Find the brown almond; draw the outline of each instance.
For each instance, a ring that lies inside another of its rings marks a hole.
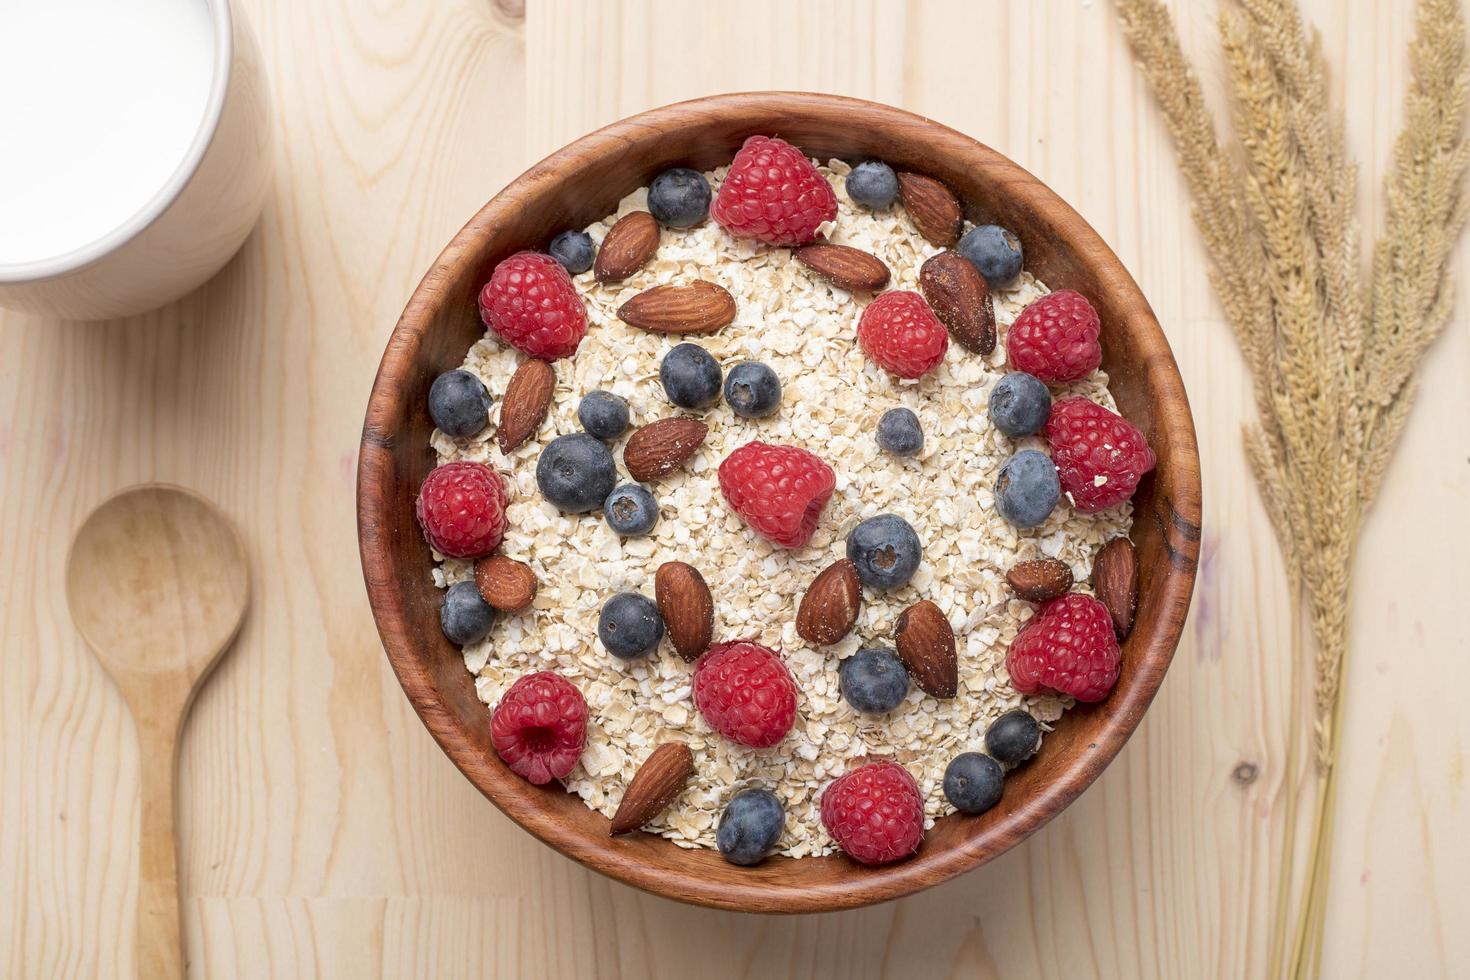
[[[868,252],[847,246],[824,243],[817,243],[795,248],[792,256],[823,279],[842,289],[854,292],[871,292],[883,289],[890,281],[890,271],[884,262]]]
[[[665,809],[679,794],[694,771],[693,755],[688,745],[681,742],[667,742],[658,745],[638,769],[629,785],[611,821],[610,835],[615,836],[627,833],[642,827]]]
[[[953,698],[957,694],[958,669],[955,639],[951,626],[941,610],[932,601],[922,600],[901,613],[897,623],[896,643],[899,656],[920,688],[932,696],[940,699]]]
[[[474,570],[476,586],[486,602],[496,609],[506,612],[518,612],[527,608],[531,605],[537,593],[538,581],[534,571],[524,563],[499,554],[478,560]]]
[[[963,223],[963,214],[957,198],[945,185],[929,177],[909,172],[899,172],[897,176],[900,199],[920,234],[932,244],[948,248],[958,240]]]
[[[993,301],[986,282],[972,263],[956,252],[947,250],[931,257],[921,266],[919,284],[923,296],[957,342],[967,350],[984,355],[992,352],[996,344],[996,322]]]
[[[1006,574],[1006,579],[1012,590],[1019,598],[1033,602],[1046,602],[1064,595],[1072,589],[1073,576],[1070,566],[1056,559],[1046,558],[1021,562],[1012,567]]]
[[[680,656],[686,661],[694,661],[707,649],[712,639],[713,621],[713,605],[711,593],[700,572],[684,562],[670,561],[661,565],[656,572],[654,585],[656,602],[672,643]]]
[[[1138,580],[1135,548],[1127,537],[1119,537],[1106,543],[1096,556],[1092,570],[1092,586],[1095,594],[1107,609],[1112,619],[1116,633],[1120,640],[1127,637],[1133,624],[1138,592]]]
[[[507,386],[501,405],[497,439],[501,452],[508,454],[521,445],[536,432],[546,417],[555,387],[555,374],[550,364],[542,360],[528,359],[519,366]]]
[[[647,211],[634,211],[619,219],[608,232],[601,245],[594,263],[594,276],[597,282],[620,282],[642,268],[656,252],[660,238],[660,230],[657,221]]]
[[[659,420],[642,426],[630,437],[624,449],[624,463],[630,475],[637,482],[651,482],[677,469],[690,459],[707,436],[708,428],[702,421],[682,417],[673,417]]]
[[[687,285],[660,285],[645,291],[622,304],[617,312],[618,317],[629,325],[653,332],[669,334],[696,334],[713,332],[731,323],[737,314],[735,300],[727,290],[714,283],[698,280]]]
[[[837,643],[849,633],[855,624],[860,607],[861,588],[856,568],[850,560],[842,559],[829,566],[816,577],[802,599],[797,612],[796,628],[799,635],[813,645],[821,646]]]

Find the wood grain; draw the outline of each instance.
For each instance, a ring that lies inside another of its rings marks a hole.
[[[181,751],[179,826],[187,940],[208,977],[318,976],[1232,977],[1261,975],[1285,798],[1304,784],[1286,765],[1288,743],[1308,733],[1288,723],[1291,646],[1280,561],[1239,447],[1251,390],[1209,285],[1171,148],[1103,0],[956,0],[711,4],[531,0],[522,23],[490,0],[403,0],[390,4],[246,0],[271,75],[277,175],[264,222],[219,280],[163,313],[100,328],[0,316],[0,964],[7,977],[129,976],[138,862],[114,842],[137,838],[138,769],[125,708],[71,626],[61,583],[65,541],[86,513],[114,489],[153,478],[185,484],[221,502],[243,530],[259,590],[249,623],[194,708]],[[498,189],[544,154],[597,127],[657,104],[723,91],[781,87],[829,91],[887,102],[931,116],[1007,153],[1077,207],[1133,272],[1162,322],[1190,391],[1203,454],[1207,530],[1193,615],[1165,684],[1135,736],[1092,789],[1032,839],[981,869],[911,899],[848,913],[777,919],[732,916],[649,897],[580,868],[522,833],[472,789],[422,729],[384,661],[363,593],[351,508],[352,472],[369,380],[399,310],[444,243]],[[1470,418],[1470,321],[1464,299],[1430,359],[1420,400],[1361,547],[1339,822],[1323,976],[1452,976],[1470,961],[1470,845],[1465,826],[1470,644],[1454,613],[1469,590],[1470,427],[1443,422]],[[1383,205],[1378,186],[1401,113],[1412,5],[1396,0],[1303,0],[1322,37],[1362,174],[1360,219],[1371,232]],[[1213,4],[1175,0],[1182,31],[1212,97],[1220,95]],[[786,33],[765,29],[778,12],[796,22]]]

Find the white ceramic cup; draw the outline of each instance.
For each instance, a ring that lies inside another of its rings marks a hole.
[[[87,158],[93,174],[75,197],[128,209],[92,236],[82,218],[97,216],[108,222],[105,207],[79,213],[77,201],[25,200],[26,187],[0,187],[0,222],[7,221],[6,194],[11,205],[4,252],[0,254],[0,306],[66,319],[110,319],[151,310],[179,298],[206,282],[238,251],[261,214],[269,187],[271,132],[266,84],[255,40],[240,11],[227,0],[151,0],[150,15],[167,18],[179,13],[189,15],[191,35],[178,23],[179,33],[161,43],[209,45],[208,62],[202,50],[193,52],[199,85],[208,84],[207,98],[172,98],[165,88],[158,99],[137,107],[140,113],[164,113],[163,105],[202,105],[202,118],[164,119],[159,123],[193,128],[175,134],[177,147],[165,139],[126,147],[144,165],[107,170],[108,145],[95,146],[96,158]],[[24,90],[3,93],[14,111],[49,111],[44,95]],[[148,180],[147,166],[160,165],[156,188],[111,188],[104,182],[111,176]],[[24,256],[28,220],[37,240],[35,258]],[[70,244],[56,230],[74,228],[83,239]],[[0,152],[28,152],[25,146],[6,146],[0,132]],[[152,138],[142,121],[154,118],[140,114],[140,141]],[[107,85],[108,78],[84,78],[83,85]],[[7,14],[0,3],[0,31],[5,31]],[[86,14],[84,0],[71,0],[79,14]],[[150,162],[147,154],[155,145],[162,156]],[[58,216],[54,225],[46,221],[47,212]],[[145,38],[159,44],[159,31]],[[17,0],[49,4],[53,0]],[[106,36],[90,41],[106,45]]]

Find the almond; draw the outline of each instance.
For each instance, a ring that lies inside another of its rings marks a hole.
[[[630,437],[624,449],[624,462],[629,474],[637,482],[651,482],[677,469],[690,459],[706,437],[708,429],[704,423],[690,418],[675,417],[658,420],[641,427]]]
[[[919,284],[923,296],[957,342],[969,351],[983,355],[992,353],[996,344],[996,322],[993,302],[986,282],[972,263],[956,252],[947,250],[931,257],[921,266]]]
[[[529,358],[519,366],[508,384],[502,401],[497,437],[501,453],[509,454],[535,433],[546,417],[551,402],[556,380],[554,371],[548,362]]]
[[[657,745],[634,775],[611,821],[610,835],[615,836],[627,833],[642,827],[665,809],[679,794],[694,771],[693,755],[688,745],[681,742],[667,742]]]
[[[942,247],[951,246],[958,240],[963,223],[963,214],[957,198],[946,186],[934,179],[910,172],[901,172],[897,174],[900,199],[920,234],[932,244]]]
[[[654,287],[623,303],[617,311],[618,317],[629,325],[653,332],[669,334],[695,334],[712,332],[732,322],[736,314],[735,299],[722,286],[698,279],[690,284],[681,286],[669,284]]]
[[[607,233],[599,249],[594,264],[594,277],[599,283],[620,282],[642,268],[656,252],[660,238],[660,230],[657,221],[647,211],[634,211],[619,219]]]
[[[1012,567],[1006,574],[1007,581],[1013,591],[1019,598],[1033,602],[1046,602],[1064,595],[1072,589],[1073,576],[1070,566],[1056,559],[1047,558],[1021,562]]]
[[[797,248],[792,252],[795,258],[825,280],[842,289],[854,292],[870,292],[881,290],[890,281],[890,271],[884,262],[867,252],[847,246],[822,243],[816,243]]]
[[[493,608],[506,612],[518,612],[529,607],[537,594],[538,581],[534,571],[524,563],[499,554],[476,561],[474,572],[476,585],[482,597]]]
[[[955,639],[951,626],[941,610],[932,601],[922,600],[901,613],[897,623],[896,640],[898,654],[920,688],[935,698],[952,698],[957,694],[958,669]]]
[[[711,593],[700,572],[686,563],[674,561],[662,564],[656,572],[654,585],[656,602],[670,638],[676,650],[685,661],[694,661],[707,649],[712,639],[713,619],[713,605]]]
[[[1092,585],[1094,593],[1107,609],[1112,619],[1119,640],[1127,637],[1133,624],[1138,592],[1138,578],[1135,548],[1127,537],[1119,537],[1106,543],[1096,556],[1092,570]]]
[[[822,646],[836,643],[846,636],[854,626],[859,612],[861,591],[856,568],[850,560],[842,559],[829,566],[816,577],[802,599],[797,612],[796,628],[799,635],[813,645]]]

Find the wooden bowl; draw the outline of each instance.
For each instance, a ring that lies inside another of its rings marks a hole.
[[[981,865],[1028,836],[1075,799],[1121,749],[1158,689],[1181,633],[1193,587],[1200,534],[1201,494],[1197,447],[1187,398],[1170,348],[1148,304],[1124,267],[1088,224],[1038,180],[1008,159],[954,130],[898,109],[846,98],[796,93],[756,93],[706,98],[649,111],[587,135],[528,170],[489,202],[448,245],[412,296],[389,342],[372,391],[362,438],[358,485],[360,551],[370,600],[389,660],[422,722],[457,766],[503,812],[544,842],[592,869],[656,894],[712,907],[746,911],[813,912],[856,907],[909,894]],[[964,202],[968,218],[1014,229],[1026,246],[1026,267],[1053,288],[1072,287],[1089,296],[1101,315],[1105,367],[1122,413],[1145,432],[1159,460],[1134,500],[1141,592],[1134,629],[1123,647],[1122,676],[1106,701],[1069,710],[1034,759],[1008,777],[1002,803],[982,816],[941,818],[912,859],[880,868],[862,867],[841,856],[769,860],[754,868],[733,867],[714,850],[687,850],[647,833],[610,839],[609,821],[557,786],[537,788],[507,770],[490,747],[489,710],[479,699],[459,651],[442,636],[437,618],[442,594],[431,583],[432,558],[414,517],[415,492],[436,461],[429,445],[428,388],[436,375],[459,366],[468,348],[484,334],[474,298],[496,262],[519,249],[540,249],[562,229],[583,227],[612,212],[621,198],[672,165],[705,170],[728,162],[747,135],[778,134],[819,159],[872,157],[943,180]]]

